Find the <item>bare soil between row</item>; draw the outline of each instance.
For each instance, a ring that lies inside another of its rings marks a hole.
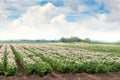
[[[3,77],[5,76],[0,76],[0,80],[120,80],[120,72],[111,73],[101,74],[93,74],[83,73],[85,72],[81,73],[71,73],[73,72],[69,73],[62,73],[53,71],[51,74],[48,74],[44,76],[39,76],[39,74],[33,75],[28,75],[30,76],[26,75],[22,74],[23,75],[15,76],[11,76]]]

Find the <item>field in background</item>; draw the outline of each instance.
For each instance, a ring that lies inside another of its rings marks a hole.
[[[120,79],[119,75],[120,77],[120,45],[114,44],[100,44],[82,43],[1,43],[0,46],[0,71],[1,79],[7,78],[8,80],[12,80],[13,78],[18,79],[22,78],[22,80],[26,80],[27,79],[30,80],[30,77],[27,76],[37,75],[36,79],[39,80],[41,77],[41,80],[87,80],[85,79],[94,80],[106,80],[110,79],[114,80],[118,80]],[[26,76],[26,79],[23,77]]]
[[[73,48],[78,48],[85,49],[98,52],[103,52],[116,53],[120,53],[120,44],[118,43],[119,44],[109,43],[52,43],[50,44],[61,46]]]

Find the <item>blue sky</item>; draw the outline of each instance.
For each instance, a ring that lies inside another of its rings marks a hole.
[[[0,0],[0,36],[5,38],[3,38],[3,40],[10,39],[59,39],[60,37],[64,37],[77,36],[84,39],[84,38],[88,37],[94,40],[109,41],[116,41],[120,40],[120,36],[117,34],[120,34],[120,26],[119,28],[120,22],[120,15],[119,17],[120,11],[120,6],[119,8],[120,1],[118,0],[73,0],[75,1],[69,0],[18,0]]]
[[[90,8],[88,9],[87,9],[81,12],[77,12],[76,8],[77,9],[78,8],[73,6],[73,12],[71,12],[67,15],[66,19],[69,21],[75,21],[79,18],[83,18],[81,17],[89,15],[94,16],[95,14],[104,13],[109,13],[109,10],[105,9],[105,7],[103,3],[100,4],[98,3],[94,0],[77,0],[82,6],[86,6]],[[38,6],[36,5],[44,6],[48,3],[52,3],[54,6],[59,7],[65,7],[66,5],[67,4],[63,1],[65,0],[46,0],[40,1],[42,0],[38,1],[37,1],[35,5]],[[23,10],[21,10],[23,9],[19,10],[15,7],[8,7],[4,9],[10,12],[12,12],[14,13],[10,15],[9,14],[8,19],[12,19],[12,20],[17,18],[21,16],[21,14],[25,12],[26,10],[27,9]],[[76,16],[76,12],[78,14],[83,14],[81,16],[79,15]],[[27,7],[33,6],[33,4],[30,5],[30,3]],[[8,4],[12,3],[13,2],[9,2],[8,0]],[[70,0],[66,0],[66,2],[68,1],[69,3]],[[26,6],[24,3],[22,6]],[[71,5],[76,5],[74,4],[69,4]],[[74,11],[75,9],[76,11]]]

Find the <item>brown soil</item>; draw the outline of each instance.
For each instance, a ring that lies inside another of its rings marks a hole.
[[[36,74],[37,75],[33,75],[27,76],[28,75],[16,76],[9,76],[5,78],[4,76],[0,76],[0,80],[120,80],[120,72],[114,73],[100,74],[95,74],[81,73],[63,73],[65,74],[58,72],[54,72],[54,71],[50,74],[48,74],[42,77]]]
[[[20,62],[17,58],[16,60],[16,64],[18,65],[18,73],[19,71],[20,75],[24,75],[25,73],[25,69],[24,71],[23,64],[22,66]]]

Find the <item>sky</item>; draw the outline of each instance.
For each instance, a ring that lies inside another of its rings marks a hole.
[[[39,39],[59,39],[62,37],[78,36],[78,37],[83,39],[88,38],[93,39],[91,40],[108,41],[112,42],[115,41],[119,41],[120,39],[120,13],[120,0],[0,0],[0,40],[4,40],[21,39],[32,39],[30,40]]]

